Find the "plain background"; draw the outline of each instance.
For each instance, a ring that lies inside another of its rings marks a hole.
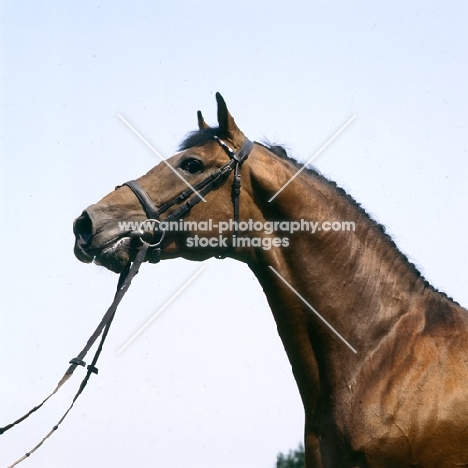
[[[73,256],[72,220],[118,184],[141,175],[159,161],[117,116],[122,113],[164,156],[170,156],[186,133],[196,128],[196,110],[201,109],[209,123],[216,124],[215,92],[220,90],[241,129],[252,139],[266,138],[287,145],[293,157],[306,162],[353,114],[357,119],[313,162],[318,169],[352,194],[374,218],[385,225],[399,247],[420,268],[431,283],[463,304],[468,304],[467,177],[468,2],[464,1],[308,1],[270,2],[254,0],[225,3],[210,1],[14,1],[0,1],[0,145],[1,165],[0,426],[21,415],[51,391],[73,357],[79,352],[112,299],[117,277],[103,268],[79,263]],[[59,431],[22,467],[112,467],[273,468],[277,452],[296,447],[303,435],[303,415],[297,389],[262,290],[246,266],[230,261],[209,261],[200,276],[120,355],[117,351],[202,265],[180,260],[144,266],[118,312],[101,360],[98,372]],[[59,395],[38,414],[0,438],[0,464],[5,467],[26,452],[56,423],[82,376],[80,369]]]

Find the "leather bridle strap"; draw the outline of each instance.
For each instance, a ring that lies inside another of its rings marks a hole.
[[[165,218],[164,221],[169,222],[179,219],[195,205],[201,201],[206,194],[218,187],[227,179],[232,170],[234,170],[234,179],[232,188],[235,228],[235,235],[237,235],[239,218],[240,206],[241,179],[240,170],[242,164],[248,157],[253,148],[253,142],[246,138],[240,149],[236,152],[225,142],[215,135],[214,140],[224,149],[230,159],[228,162],[197,184],[186,190],[170,201],[157,208],[146,191],[137,181],[133,180],[121,184],[130,188],[137,197],[141,204],[148,218],[159,221],[160,215],[173,206],[187,200],[187,201]],[[155,258],[152,260],[158,262],[161,250],[158,244],[151,252]]]
[[[240,169],[243,163],[248,157],[253,148],[253,142],[246,138],[243,144],[237,153],[233,149],[217,136],[214,136],[215,141],[225,150],[231,159],[231,161],[236,161],[234,179],[232,189],[232,193],[234,209],[235,235],[237,238],[238,228],[240,208],[241,177],[240,173]]]
[[[167,221],[174,220],[181,216],[174,216],[175,213],[179,214],[183,214],[202,199],[199,195],[203,195],[214,189],[220,183],[226,179],[232,169],[232,162],[230,161],[206,178],[191,188],[186,190],[170,201],[164,204],[158,209],[154,204],[146,191],[137,181],[133,180],[124,183],[118,187],[125,186],[129,187],[137,197],[145,211],[149,219],[160,220],[160,215],[173,206],[189,198],[191,194],[195,194],[185,204],[166,218]],[[181,208],[187,205],[187,208]]]
[[[148,219],[152,219],[159,220],[160,211],[156,207],[149,196],[145,190],[143,190],[140,184],[134,180],[132,180],[122,184],[128,187],[132,190],[139,200],[141,204],[144,209]]]

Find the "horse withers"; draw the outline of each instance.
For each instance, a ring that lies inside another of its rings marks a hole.
[[[215,256],[233,258],[248,264],[264,289],[297,382],[305,412],[306,468],[347,467],[468,467],[468,311],[428,284],[418,271],[396,247],[384,230],[344,191],[312,169],[298,173],[300,166],[280,148],[250,142],[236,124],[221,96],[217,93],[218,127],[209,127],[199,112],[198,117],[199,130],[191,133],[182,143],[179,152],[135,181],[122,185],[86,210],[75,221],[75,255],[83,262],[94,262],[118,273],[133,259],[144,241],[151,244],[146,260],[150,262],[179,257],[194,260],[202,260]]]

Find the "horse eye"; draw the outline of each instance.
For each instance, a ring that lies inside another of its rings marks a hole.
[[[184,170],[192,174],[203,171],[204,167],[202,162],[200,160],[194,159],[188,159],[184,161],[183,161],[180,167]]]

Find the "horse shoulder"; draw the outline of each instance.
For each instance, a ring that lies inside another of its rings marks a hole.
[[[444,460],[452,460],[459,464],[468,464],[468,312],[445,297],[435,294],[416,302],[410,311],[401,317],[375,350],[370,351],[349,390],[350,394],[345,399],[347,408],[340,408],[344,423],[341,429],[348,436],[353,453],[366,453],[369,459],[379,460],[383,463],[370,466],[385,466],[385,460],[394,457],[424,466],[446,466]]]

